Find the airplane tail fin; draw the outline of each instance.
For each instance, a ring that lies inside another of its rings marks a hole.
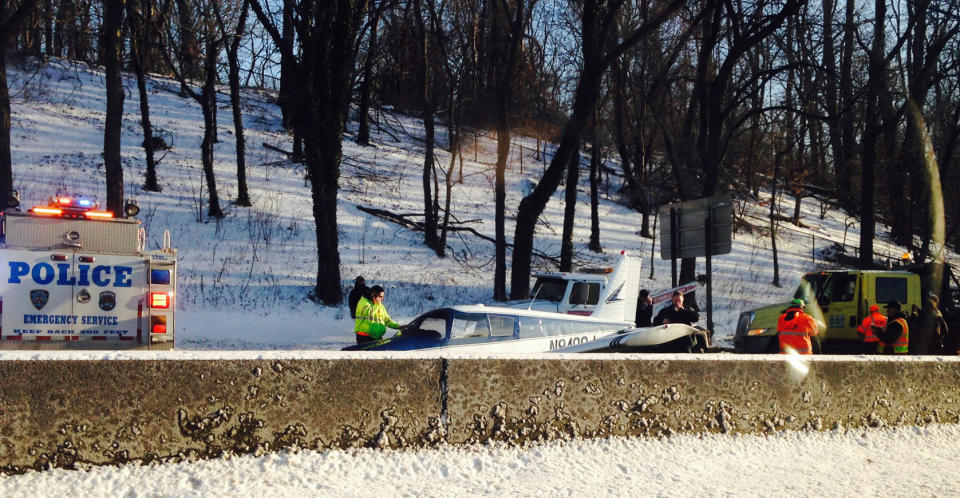
[[[620,258],[610,278],[609,282],[599,300],[599,304],[590,316],[610,320],[635,322],[636,305],[639,292],[641,267],[641,258],[627,255],[626,251],[622,251]]]

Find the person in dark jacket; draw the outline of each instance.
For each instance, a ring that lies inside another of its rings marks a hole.
[[[673,292],[671,299],[672,305],[661,310],[656,316],[652,322],[656,325],[675,323],[683,323],[689,325],[695,324],[699,319],[699,315],[697,311],[684,305],[684,296],[682,292],[678,290]]]
[[[357,306],[361,298],[365,297],[369,299],[369,289],[365,284],[365,280],[362,276],[358,276],[355,281],[355,285],[348,295],[348,302],[350,310],[351,319],[356,319],[356,312]]]
[[[949,334],[949,329],[938,306],[938,296],[931,292],[926,298],[921,309],[917,313],[916,317],[910,325],[909,350],[911,354],[942,354],[944,339]]]
[[[652,319],[653,305],[649,290],[643,288],[639,293],[637,303],[635,318],[636,327],[650,327],[652,324]]]
[[[909,328],[907,320],[907,315],[903,312],[901,302],[894,300],[888,303],[886,307],[887,313],[887,326],[883,329],[877,331],[877,335],[880,340],[878,344],[878,351],[882,354],[907,354],[909,350]]]

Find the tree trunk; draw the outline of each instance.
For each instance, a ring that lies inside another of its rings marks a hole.
[[[514,240],[513,261],[511,275],[510,299],[527,299],[529,295],[529,283],[530,266],[536,222],[559,184],[562,174],[573,157],[587,120],[599,96],[600,71],[584,70],[576,93],[573,113],[565,125],[556,153],[533,192],[522,199],[518,208]]]
[[[121,216],[123,212],[123,170],[121,160],[121,141],[124,93],[121,72],[121,58],[122,42],[121,35],[123,23],[124,0],[104,0],[105,22],[103,32],[103,49],[105,69],[106,105],[103,153],[106,176],[106,208],[117,216]]]
[[[373,66],[377,51],[377,38],[379,19],[379,10],[374,9],[371,13],[371,21],[368,48],[363,68],[363,78],[359,89],[358,124],[358,130],[356,143],[363,146],[370,146],[370,136],[369,113],[371,101]]]
[[[146,25],[141,22],[145,7],[149,7],[150,0],[139,0],[140,10],[139,15],[134,10],[132,1],[128,5],[128,21],[130,28],[130,49],[132,64],[136,75],[139,99],[139,104],[143,134],[143,145],[146,161],[146,170],[144,187],[145,191],[158,192],[162,190],[158,182],[154,152],[152,129],[149,107],[149,95],[146,85],[145,70],[143,62],[145,49],[144,45],[146,29]]]
[[[54,55],[53,50],[53,23],[54,13],[52,5],[52,0],[44,0],[44,13],[43,18],[44,38],[45,42],[44,53],[49,57]]]
[[[5,56],[7,48],[15,39],[16,34],[29,17],[37,3],[25,0],[20,3],[16,11],[10,12],[9,7],[5,2],[0,2],[0,210],[7,208],[9,195],[13,187],[11,144],[10,138],[11,116],[10,100],[6,74],[6,63]]]
[[[176,0],[177,4],[178,12],[180,43],[179,47],[181,64],[181,72],[185,80],[194,80],[198,79],[202,73],[200,65],[198,60],[200,53],[199,45],[196,36],[197,25],[193,10],[193,0]]]
[[[236,205],[250,207],[251,203],[246,179],[245,156],[245,140],[242,111],[240,97],[240,80],[239,49],[240,43],[245,33],[246,21],[248,13],[248,3],[244,1],[233,38],[227,46],[229,74],[230,97],[235,131],[237,176],[238,182],[238,193]],[[229,36],[221,21],[221,33],[224,37]]]
[[[573,231],[575,222],[577,193],[579,177],[580,156],[579,147],[574,152],[568,164],[565,191],[564,216],[563,220],[561,244],[560,271],[565,272],[572,271],[573,247]]]
[[[435,127],[435,102],[432,89],[431,59],[430,40],[422,15],[421,0],[414,0],[414,12],[419,33],[422,62],[420,69],[420,77],[423,119],[425,134],[424,158],[422,179],[425,221],[424,225],[425,245],[434,250],[438,256],[444,256],[444,248],[440,247],[437,231],[437,217],[434,209],[434,201],[432,197],[432,176],[434,167]]]
[[[590,170],[590,195],[591,217],[591,229],[588,247],[591,251],[598,253],[602,252],[600,241],[599,214],[598,209],[598,187],[600,180],[601,154],[600,139],[596,129],[596,120],[598,116],[595,116],[595,124],[593,130]]]
[[[855,188],[853,180],[853,168],[856,151],[854,117],[853,105],[855,101],[852,70],[853,49],[856,30],[854,11],[854,0],[847,0],[846,4],[842,54],[841,58],[839,87],[840,93],[840,109],[838,114],[841,139],[842,158],[841,169],[838,175],[838,192],[842,192],[840,200],[847,211],[852,211],[857,205],[857,199],[854,198]]]
[[[6,76],[6,66],[5,61],[6,49],[3,35],[0,35],[0,211],[8,207],[9,194],[13,188],[12,164],[10,134],[11,120],[11,111],[9,93]]]
[[[294,13],[296,0],[283,0],[282,21],[282,36],[277,44],[285,47],[281,52],[281,65],[280,86],[278,94],[278,104],[281,110],[284,129],[291,130],[296,126],[295,122],[296,104],[297,100],[296,93],[298,91],[297,78],[299,71],[297,67],[298,63],[293,54],[293,48],[295,36]]]
[[[495,170],[495,252],[494,299],[498,301],[506,301],[506,246],[505,223],[506,210],[505,201],[505,171],[509,155],[511,133],[509,124],[508,105],[511,97],[523,31],[527,22],[525,1],[514,1],[513,6],[513,19],[508,11],[509,5],[506,1],[501,5],[494,1],[490,5],[496,13],[501,6],[504,11],[496,16],[498,20],[507,22],[509,36],[505,44],[499,37],[503,35],[498,33],[494,39],[500,43],[495,43],[492,56],[504,62],[499,66],[500,72],[496,81],[495,100],[498,139],[497,146],[497,162]],[[535,2],[530,2],[529,8],[532,9]]]
[[[209,199],[208,216],[220,220],[224,215],[221,209],[213,170],[214,160],[214,148],[216,141],[216,87],[215,89],[217,49],[215,41],[212,36],[208,36],[205,65],[205,77],[202,98],[202,109],[204,121],[204,134],[201,149],[202,163],[208,190]]]
[[[877,142],[881,129],[879,107],[880,94],[885,83],[883,80],[885,51],[884,41],[886,2],[882,0],[875,0],[874,36],[868,62],[868,80],[865,94],[866,102],[866,109],[862,147],[861,227],[859,269],[869,269],[873,267],[873,245],[875,234],[875,171]]]

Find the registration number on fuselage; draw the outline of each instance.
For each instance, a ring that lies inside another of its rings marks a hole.
[[[592,338],[584,335],[585,336],[560,337],[555,339],[551,339],[549,345],[549,349],[557,349],[561,348],[580,344],[585,343],[593,339]]]

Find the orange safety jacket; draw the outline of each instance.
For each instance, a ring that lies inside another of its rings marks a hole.
[[[878,342],[879,338],[873,333],[873,327],[886,327],[887,321],[887,317],[876,310],[868,316],[864,318],[857,330],[858,334],[860,334],[862,341],[867,343]]]
[[[902,317],[897,317],[890,322],[893,323],[898,323],[901,328],[901,334],[892,344],[894,354],[908,354],[909,330],[906,320]],[[879,340],[877,348],[878,352],[883,353],[887,344]]]
[[[780,347],[780,352],[783,354],[787,353],[787,347],[793,350],[800,354],[812,354],[812,345],[810,337],[817,334],[818,330],[816,322],[811,316],[803,312],[803,310],[797,307],[790,307],[779,317],[777,329]]]

